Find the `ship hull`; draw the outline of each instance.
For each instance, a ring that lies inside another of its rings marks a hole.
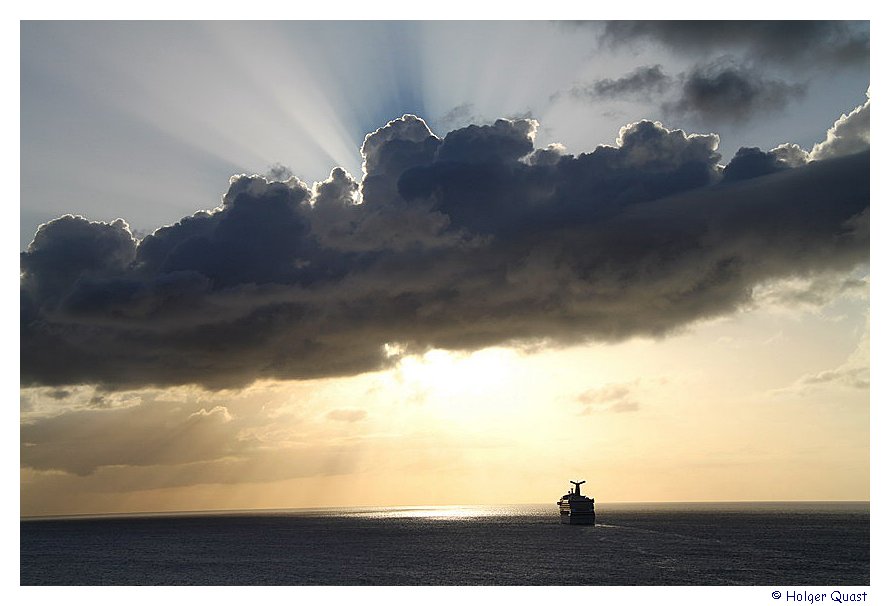
[[[566,495],[557,503],[560,511],[560,521],[565,524],[580,525],[591,525],[595,524],[595,512],[594,503],[592,499],[585,497],[570,495]]]
[[[561,523],[575,525],[595,525],[595,514],[589,513],[563,513],[560,517]]]

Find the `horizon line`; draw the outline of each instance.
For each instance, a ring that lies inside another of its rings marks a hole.
[[[285,508],[256,508],[206,509],[148,511],[133,511],[19,515],[20,521],[28,521],[80,519],[163,517],[210,515],[225,515],[249,513],[276,513],[295,512],[340,511],[346,509],[412,509],[435,508],[509,507],[525,505],[549,505],[549,502],[523,502],[525,503],[479,504],[421,504],[375,505],[322,506]],[[809,499],[794,499],[790,500],[703,500],[679,501],[597,501],[597,505],[699,505],[766,504],[870,504],[870,499],[839,499],[831,500]]]

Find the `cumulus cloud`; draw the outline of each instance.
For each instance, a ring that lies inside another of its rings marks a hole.
[[[723,181],[728,182],[753,178],[800,166],[806,162],[808,158],[807,154],[797,146],[784,145],[771,150],[764,152],[757,148],[749,148],[743,147],[738,150],[733,158],[725,168],[723,174]]]
[[[350,375],[397,364],[392,347],[407,355],[433,348],[468,350],[494,345],[566,344],[589,340],[616,341],[636,335],[663,335],[699,319],[730,313],[750,301],[755,286],[769,280],[849,268],[868,259],[869,157],[867,151],[798,165],[789,153],[746,151],[722,170],[716,134],[689,134],[646,120],[622,127],[615,144],[574,156],[557,146],[535,150],[536,121],[521,119],[467,126],[439,137],[418,117],[406,115],[369,134],[362,147],[363,174],[359,180],[338,167],[326,181],[309,186],[292,176],[283,181],[254,176],[234,176],[218,208],[198,212],[137,241],[122,220],[106,224],[68,215],[41,226],[28,250],[21,254],[21,377],[23,385],[99,384],[108,390],[154,385],[198,384],[213,389],[246,385],[259,378],[292,379]],[[196,424],[225,421],[220,410],[190,418]]]
[[[129,266],[135,257],[136,243],[126,223],[121,218],[109,224],[90,222],[81,217],[66,215],[40,227],[28,249],[28,254],[21,257],[21,270],[28,280],[28,288],[41,300],[55,301],[58,296],[70,289],[77,280],[85,276],[101,275],[123,271]]]
[[[560,159],[568,153],[565,146],[559,143],[551,143],[544,148],[534,149],[536,150],[524,158],[530,165],[554,165],[558,163]]]
[[[815,144],[810,151],[804,150],[798,144],[785,143],[765,152],[757,148],[740,148],[724,170],[723,181],[731,181],[756,177],[791,168],[795,168],[810,162],[849,155],[868,150],[870,146],[870,98],[864,104],[841,116],[827,132],[825,140]]]
[[[698,65],[681,77],[680,95],[678,99],[664,104],[665,111],[678,115],[694,115],[704,119],[728,120],[734,122],[742,122],[752,119],[757,113],[783,110],[791,101],[805,92],[805,85],[765,77],[757,70],[725,60],[718,60],[711,63]]]
[[[782,163],[786,166],[792,168],[801,166],[810,160],[809,153],[796,144],[790,143],[784,143],[768,151],[777,161]]]
[[[865,103],[848,114],[842,115],[827,132],[825,141],[815,145],[810,154],[811,159],[818,160],[852,154],[870,148],[870,97]]]
[[[704,53],[722,54],[729,50],[734,50],[749,59],[761,62],[797,65],[868,65],[870,37],[868,22],[841,21],[611,21],[604,24],[603,41],[614,46],[651,41],[676,51],[698,56]]]

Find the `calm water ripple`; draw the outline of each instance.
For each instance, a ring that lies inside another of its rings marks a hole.
[[[122,584],[303,585],[869,585],[869,503],[748,503],[744,504],[597,505],[599,522],[595,527],[560,525],[555,506],[425,507],[339,509],[35,520],[21,521],[21,584],[100,585]]]

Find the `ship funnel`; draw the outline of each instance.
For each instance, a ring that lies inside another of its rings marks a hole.
[[[571,481],[569,482],[575,486],[574,494],[578,496],[581,496],[581,492],[580,485],[587,482],[582,480],[583,481]]]

